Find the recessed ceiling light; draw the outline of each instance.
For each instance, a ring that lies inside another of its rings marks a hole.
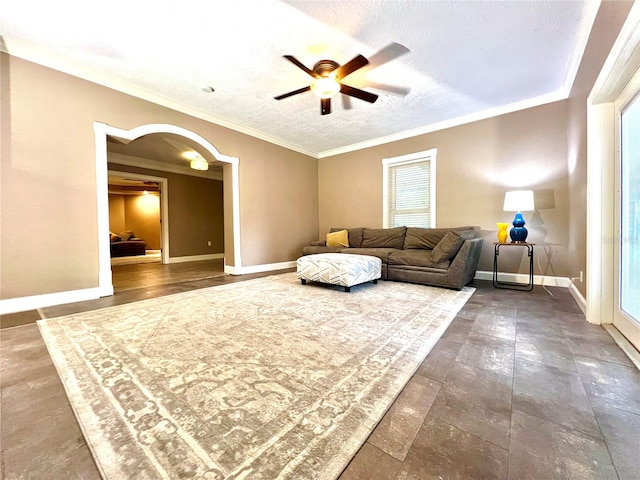
[[[210,86],[206,86],[202,88],[202,91],[206,93],[213,93],[215,91],[213,87]]]

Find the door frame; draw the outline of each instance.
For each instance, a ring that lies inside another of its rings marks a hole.
[[[622,236],[621,216],[622,210],[621,202],[622,186],[622,130],[621,123],[623,111],[634,101],[640,101],[640,69],[638,69],[632,78],[615,100],[616,142],[615,173],[615,187],[616,195],[614,209],[616,240],[614,247],[614,309],[612,319],[612,323],[616,329],[626,337],[636,349],[640,350],[640,329],[639,320],[632,317],[620,308],[621,294],[620,288],[621,274],[620,268],[622,243],[626,241]]]
[[[615,120],[615,100],[640,66],[640,2],[636,2],[632,7],[587,100],[587,141],[588,145],[587,164],[587,277],[586,319],[592,324],[611,324],[616,303],[614,299],[614,281],[615,257],[614,252],[615,228],[613,217],[615,206],[615,157],[616,143]]]
[[[225,231],[233,231],[232,245],[228,245],[225,237],[225,252],[233,252],[232,259],[225,255],[225,272],[232,273],[242,270],[240,227],[239,171],[239,158],[222,154],[209,142],[198,134],[177,126],[169,124],[147,124],[129,130],[125,130],[99,122],[94,122],[95,146],[98,231],[99,269],[99,284],[98,288],[100,297],[113,295],[114,291],[112,279],[109,238],[108,174],[107,155],[107,136],[114,136],[131,141],[148,134],[157,133],[172,133],[191,139],[211,154],[217,160],[231,165],[232,219],[225,215]]]
[[[160,232],[161,254],[161,264],[169,264],[169,250],[170,252],[169,241],[168,197],[168,182],[167,178],[115,170],[108,170],[108,175],[113,175],[126,176],[130,178],[141,180],[150,180],[159,184],[160,194]]]

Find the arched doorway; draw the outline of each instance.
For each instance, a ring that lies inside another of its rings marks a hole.
[[[94,122],[94,128],[96,147],[96,166],[98,221],[99,271],[99,288],[100,296],[108,296],[113,295],[113,289],[111,273],[110,248],[108,237],[109,229],[108,184],[107,149],[107,135],[132,141],[145,135],[156,133],[170,133],[183,136],[195,142],[213,156],[216,160],[228,164],[229,168],[225,167],[225,177],[229,176],[231,187],[231,216],[225,216],[225,232],[232,232],[232,236],[225,236],[225,272],[232,273],[241,267],[239,208],[239,182],[238,173],[239,159],[222,154],[209,142],[201,136],[183,128],[167,124],[153,124],[145,125],[129,130],[124,130],[98,122]]]

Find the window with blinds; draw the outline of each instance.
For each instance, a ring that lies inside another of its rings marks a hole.
[[[383,227],[390,228],[400,226],[423,227],[435,227],[435,162],[437,150],[433,149],[428,151],[383,160]]]

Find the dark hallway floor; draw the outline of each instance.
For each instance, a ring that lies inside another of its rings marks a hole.
[[[476,281],[475,292],[342,475],[340,479],[450,479],[456,478],[569,479],[640,479],[640,373],[602,327],[588,324],[567,289],[551,288],[554,297],[538,286],[531,292],[496,290],[487,281]],[[112,297],[4,316],[1,320],[1,419],[2,479],[99,479],[99,475],[35,322],[41,315],[47,318],[273,274],[257,274],[244,276],[210,275],[215,267],[204,262],[199,269],[192,265],[190,275],[178,274],[167,283],[123,290]]]

